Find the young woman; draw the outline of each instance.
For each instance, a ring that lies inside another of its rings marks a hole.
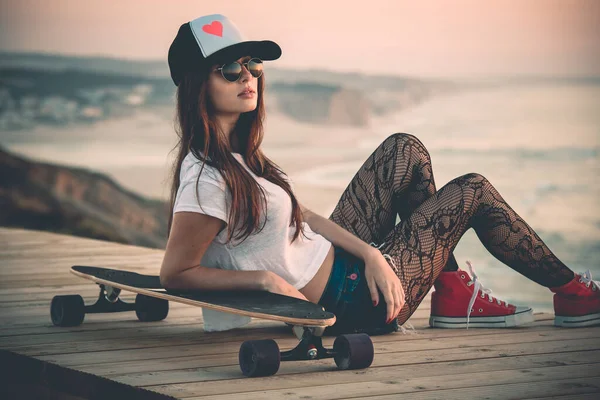
[[[600,288],[589,273],[576,274],[560,261],[483,175],[472,173],[460,176],[438,189],[435,184],[430,157],[424,145],[412,134],[396,133],[389,136],[370,155],[348,185],[329,220],[314,213],[299,202],[285,173],[262,152],[265,78],[262,61],[279,59],[282,50],[272,41],[244,41],[236,27],[223,15],[208,15],[182,25],[169,51],[169,66],[177,91],[177,112],[180,139],[174,170],[171,203],[170,233],[160,274],[165,287],[216,290],[254,289],[274,292],[318,303],[336,314],[337,322],[329,331],[380,333],[393,332],[412,315],[433,285],[436,289],[432,296],[431,327],[509,327],[533,321],[532,308],[510,305],[491,296],[475,277],[459,269],[452,252],[463,234],[471,227],[491,254],[511,268],[555,293],[556,326],[587,326],[600,323]],[[402,221],[395,226],[397,213]]]

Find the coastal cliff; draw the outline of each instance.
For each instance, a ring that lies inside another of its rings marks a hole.
[[[175,104],[175,88],[162,61],[135,62],[124,60],[36,54],[20,54],[0,52],[0,130],[30,130],[39,125],[63,126],[80,123],[91,123],[112,118],[131,117],[138,109],[173,111]],[[270,67],[266,75],[268,93],[266,97],[269,113],[278,112],[301,123],[362,127],[367,126],[373,116],[394,113],[419,103],[435,94],[456,90],[455,85],[450,82],[430,81],[394,76],[372,76],[360,74],[313,70],[282,70]]]
[[[299,122],[332,125],[343,125],[363,127],[368,125],[371,106],[361,91],[342,87],[343,86],[312,83],[273,83],[270,88],[272,96],[267,100],[271,110],[277,111]]]
[[[165,202],[144,198],[121,187],[107,176],[84,169],[31,161],[8,152],[0,147],[0,174],[3,178],[0,187],[0,225],[55,232],[153,248],[164,248],[167,236],[168,206]]]

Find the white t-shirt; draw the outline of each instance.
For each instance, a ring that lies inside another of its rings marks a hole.
[[[231,199],[231,195],[220,172],[215,168],[205,165],[198,183],[198,188],[196,192],[196,181],[203,163],[190,152],[183,160],[180,175],[180,186],[176,196],[173,213],[184,211],[198,212],[218,218],[225,222],[226,226],[215,238],[206,251],[200,263],[202,266],[232,270],[269,270],[280,276],[297,289],[301,289],[314,277],[327,255],[332,244],[322,236],[312,231],[309,225],[303,222],[305,234],[311,241],[300,234],[294,243],[290,243],[295,231],[295,224],[290,226],[292,206],[290,197],[282,188],[254,174],[247,166],[241,154],[237,153],[232,154],[265,191],[267,203],[267,222],[260,233],[253,232],[244,242],[232,238],[232,243],[226,244]],[[203,309],[204,329],[208,331],[230,329],[247,324],[250,318]],[[261,214],[261,223],[265,217]]]

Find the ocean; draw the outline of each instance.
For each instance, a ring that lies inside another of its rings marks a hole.
[[[597,280],[600,276],[600,85],[549,82],[489,87],[485,89],[467,90],[433,97],[424,103],[388,115],[374,117],[367,128],[310,125],[291,121],[280,115],[268,116],[264,145],[265,153],[276,161],[295,157],[301,167],[295,167],[289,176],[312,197],[326,191],[335,195],[323,198],[323,207],[317,211],[326,217],[332,211],[339,196],[366,158],[386,137],[395,132],[408,132],[417,136],[430,151],[437,188],[458,176],[472,171],[484,175],[521,217],[525,219],[558,257],[573,270],[580,272],[590,269]],[[123,186],[144,195],[166,199],[168,195],[168,170],[172,156],[169,152],[175,144],[172,110],[161,112],[141,112],[134,117],[74,127],[39,127],[29,131],[2,132],[2,145],[14,152],[34,159],[84,167],[107,173]],[[470,260],[483,284],[504,300],[534,307],[535,311],[552,311],[552,297],[550,292],[507,267],[488,253],[470,229],[462,238],[454,253],[461,267],[467,269],[465,261]]]

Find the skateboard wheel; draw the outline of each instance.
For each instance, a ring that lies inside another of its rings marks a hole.
[[[280,364],[280,352],[277,343],[271,339],[264,340],[246,341],[241,345],[239,353],[239,363],[242,373],[248,377],[257,377],[274,375],[278,371]]]
[[[137,294],[135,301],[135,311],[139,320],[143,322],[148,322],[161,321],[167,317],[169,309],[169,304],[167,300],[161,299],[140,294]]]
[[[374,356],[374,348],[371,339],[367,334],[362,333],[360,334],[352,334],[342,335],[336,338],[333,348],[335,362],[339,369],[345,370],[350,369],[359,369],[368,368],[372,363]]]
[[[54,296],[51,303],[51,307],[50,311],[52,323],[56,326],[66,327],[79,325],[83,322],[85,315],[85,307],[83,299],[80,295],[66,295],[62,296]]]

